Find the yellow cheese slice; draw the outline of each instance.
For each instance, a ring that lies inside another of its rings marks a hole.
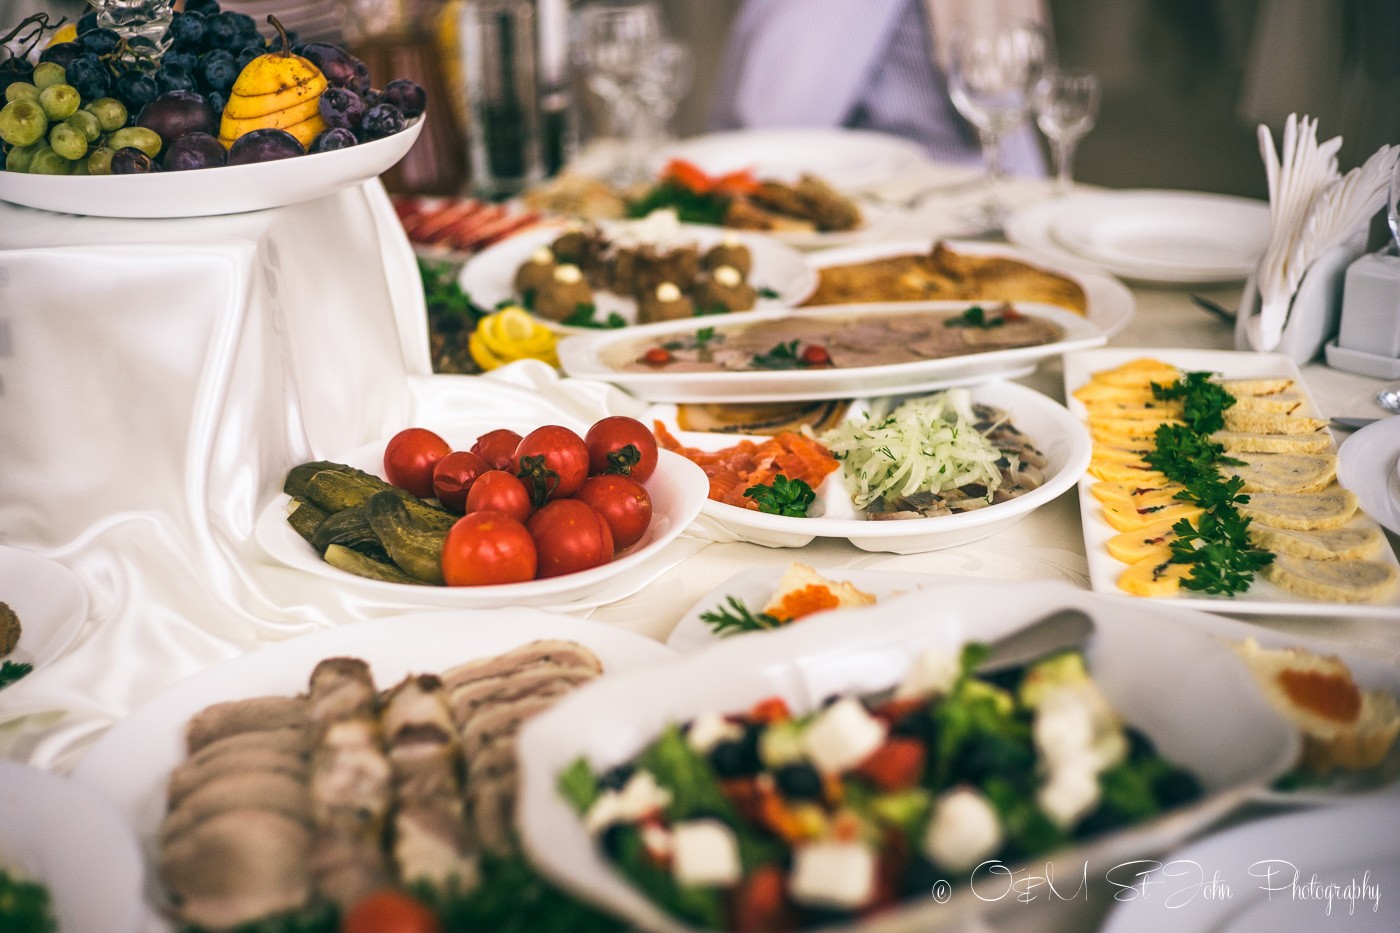
[[[1190,574],[1190,566],[1183,564],[1175,564],[1160,561],[1153,555],[1130,565],[1118,578],[1118,586],[1125,591],[1134,595],[1152,597],[1174,596],[1178,594],[1180,580]]]
[[[1133,564],[1159,552],[1160,548],[1169,546],[1171,539],[1175,537],[1171,529],[1172,521],[1158,521],[1136,530],[1123,532],[1110,538],[1106,543],[1106,548],[1114,558],[1124,563]]]

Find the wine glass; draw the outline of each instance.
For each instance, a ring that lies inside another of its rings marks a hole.
[[[1392,234],[1392,246],[1396,252],[1400,252],[1400,158],[1397,158],[1393,165],[1389,188],[1387,204],[1387,221]]]
[[[623,157],[613,179],[614,183],[627,184],[639,180],[638,143],[649,132],[644,93],[663,40],[658,6],[653,2],[624,2],[620,0],[608,0],[583,6],[578,13],[576,37],[576,59],[584,75],[587,87],[603,100],[607,115],[608,135],[621,141]]]
[[[951,100],[961,115],[971,123],[979,135],[986,164],[985,200],[972,219],[990,230],[1000,229],[1007,210],[997,190],[1004,175],[1001,148],[1005,136],[1023,122],[1030,111],[1032,91],[1044,70],[1047,57],[1047,44],[1044,32],[1032,25],[1012,25],[997,29],[960,31],[952,37],[949,62],[948,84]]]
[[[1100,96],[1099,82],[1095,75],[1079,72],[1056,71],[1045,75],[1036,87],[1033,101],[1037,125],[1049,141],[1055,165],[1056,192],[1065,195],[1073,188],[1072,167],[1073,157],[1079,141],[1095,124]]]
[[[664,137],[681,100],[690,91],[694,77],[694,66],[692,54],[684,44],[671,40],[664,40],[659,43],[639,85],[638,92],[643,104],[642,111],[647,132],[641,134],[648,148]]]

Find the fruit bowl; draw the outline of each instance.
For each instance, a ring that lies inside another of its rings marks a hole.
[[[45,210],[83,215],[128,218],[165,218],[222,215],[280,207],[324,197],[377,176],[396,164],[411,148],[421,132],[425,118],[419,116],[397,134],[344,149],[254,164],[150,174],[91,176],[56,176],[0,171],[0,200]]]

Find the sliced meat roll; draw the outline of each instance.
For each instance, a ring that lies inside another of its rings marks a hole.
[[[305,727],[307,702],[305,697],[267,696],[212,705],[194,716],[186,728],[187,752],[193,754],[219,739],[246,732],[277,730],[285,727]]]
[[[441,676],[449,695],[463,684],[486,677],[500,676],[536,663],[547,662],[562,666],[587,666],[601,673],[602,664],[595,654],[585,647],[576,643],[562,640],[537,640],[497,656],[477,659],[450,669]]]
[[[188,832],[201,822],[230,811],[255,809],[277,813],[298,822],[309,824],[310,804],[306,782],[300,778],[275,771],[231,772],[209,781],[190,792],[166,815],[160,830],[161,844],[167,844]]]

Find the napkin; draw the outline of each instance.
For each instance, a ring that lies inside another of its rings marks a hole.
[[[1245,333],[1249,344],[1254,350],[1275,351],[1282,340],[1292,302],[1305,274],[1317,259],[1354,237],[1363,236],[1372,216],[1384,205],[1390,176],[1400,152],[1397,146],[1383,146],[1362,165],[1342,176],[1338,171],[1336,155],[1342,141],[1338,136],[1319,144],[1316,119],[1291,113],[1285,123],[1281,149],[1276,150],[1268,126],[1259,125],[1258,138],[1268,180],[1270,211],[1270,239],[1254,276],[1260,300],[1259,313],[1246,322]]]

